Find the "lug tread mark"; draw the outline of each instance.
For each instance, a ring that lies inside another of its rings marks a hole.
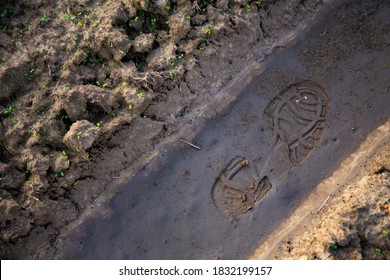
[[[212,191],[212,197],[215,205],[219,211],[226,215],[234,218],[245,213],[253,208],[254,204],[258,201],[268,192],[271,187],[271,184],[266,176],[260,179],[257,174],[256,166],[246,158],[238,156],[231,161],[221,173],[215,182]],[[246,173],[244,173],[244,169],[248,169]]]
[[[292,164],[295,165],[302,161],[310,152],[315,146],[324,130],[327,118],[329,98],[327,92],[319,85],[312,81],[302,81],[288,87],[272,100],[265,110],[265,115],[270,125],[274,132],[275,142],[274,149],[278,142],[282,142],[287,148],[288,157]],[[296,145],[304,147],[302,149],[296,150]],[[289,126],[281,126],[284,121]]]

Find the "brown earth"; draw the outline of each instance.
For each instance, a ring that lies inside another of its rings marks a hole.
[[[35,253],[38,248],[55,246],[60,229],[78,218],[88,205],[104,191],[106,184],[118,177],[121,171],[137,162],[146,163],[160,144],[179,131],[182,124],[191,123],[195,104],[207,103],[210,98],[251,61],[245,52],[264,40],[264,57],[272,51],[265,46],[276,42],[300,23],[313,17],[324,3],[315,0],[273,1],[220,0],[214,1],[150,1],[146,0],[124,1],[74,0],[62,1],[22,1],[6,0],[0,4],[0,230],[0,257],[5,258],[39,258]]]
[[[365,162],[364,167],[359,176],[336,193],[327,203],[325,209],[300,230],[282,242],[272,258],[277,259],[346,259],[359,260],[364,259],[379,260],[390,259],[390,240],[389,236],[390,224],[390,145],[388,141],[376,154],[373,158]]]

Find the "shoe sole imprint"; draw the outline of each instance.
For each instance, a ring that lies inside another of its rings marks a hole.
[[[217,179],[212,189],[212,195],[215,205],[219,211],[228,216],[236,217],[245,213],[251,209],[257,201],[261,199],[268,191],[272,187],[267,176],[259,178],[257,174],[256,166],[246,158],[239,156],[237,156],[228,164]]]
[[[265,110],[264,114],[274,133],[274,149],[281,140],[286,149],[286,156],[294,166],[304,159],[314,147],[320,138],[325,128],[328,115],[328,111],[329,97],[326,91],[318,84],[312,81],[305,80],[292,85],[287,88],[280,93],[270,103]]]
[[[264,115],[274,133],[274,143],[272,151],[279,147],[279,143],[285,146],[286,156],[292,164],[290,168],[303,160],[314,147],[319,140],[325,128],[328,112],[329,97],[326,91],[318,84],[312,81],[304,80],[290,86],[278,94],[269,104],[264,111]],[[263,198],[270,189],[272,185],[267,176],[259,176],[255,165],[249,160],[240,156],[236,156],[224,169],[217,178],[212,188],[212,198],[217,209],[225,215],[235,218],[247,212],[254,207],[255,203]]]

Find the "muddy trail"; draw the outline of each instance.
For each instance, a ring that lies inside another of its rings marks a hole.
[[[390,6],[386,1],[341,1],[325,11],[316,24],[299,36],[294,45],[276,47],[276,53],[259,67],[247,75],[253,77],[250,84],[240,89],[239,98],[215,117],[209,119],[199,133],[189,141],[200,149],[181,142],[161,152],[150,164],[145,166],[131,181],[121,186],[115,195],[108,203],[91,210],[81,221],[71,226],[56,240],[54,258],[82,259],[246,259],[264,240],[311,192],[321,181],[328,177],[347,156],[376,128],[388,120],[390,116],[389,52],[390,28],[388,17]]]

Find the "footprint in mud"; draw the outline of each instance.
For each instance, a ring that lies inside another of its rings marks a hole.
[[[264,111],[264,115],[270,126],[273,132],[274,143],[271,149],[271,155],[262,166],[262,170],[260,176],[258,173],[258,167],[248,159],[240,156],[235,157],[225,168],[216,179],[212,189],[212,197],[215,205],[219,211],[226,215],[234,218],[243,214],[250,210],[256,202],[262,199],[272,186],[266,174],[270,172],[273,167],[271,163],[275,161],[280,162],[280,152],[284,151],[282,156],[289,160],[290,166],[285,169],[289,170],[303,160],[315,146],[319,140],[325,128],[328,113],[329,97],[326,91],[318,84],[312,81],[305,80],[291,85],[277,95],[269,104]]]
[[[256,201],[260,200],[267,192],[272,187],[267,177],[260,178],[257,174],[257,170],[255,165],[247,159],[238,155],[228,164],[217,179],[212,190],[212,194],[216,207],[227,216],[236,217],[245,213],[253,207]]]
[[[304,159],[314,147],[320,138],[324,130],[326,122],[328,111],[329,98],[327,92],[318,84],[312,81],[305,80],[297,83],[290,86],[281,92],[270,103],[265,110],[264,114],[274,133],[274,143],[273,151],[280,141],[285,146],[286,156],[290,161],[292,165],[296,165]]]

